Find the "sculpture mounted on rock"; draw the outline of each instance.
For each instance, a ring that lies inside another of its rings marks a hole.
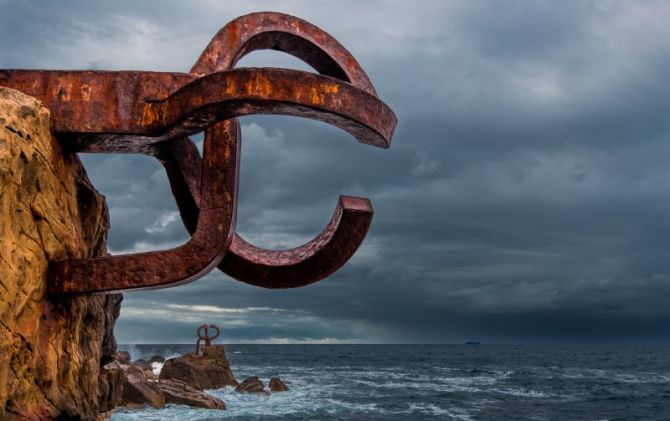
[[[200,353],[200,348],[202,342],[204,347],[208,347],[212,345],[211,341],[219,337],[220,335],[220,330],[218,326],[211,324],[203,324],[198,327],[196,331],[198,338],[196,344],[195,353],[198,354]],[[210,328],[216,334],[210,335],[209,333]]]
[[[303,286],[323,279],[341,267],[361,245],[370,225],[373,212],[369,199],[341,196],[331,221],[317,237],[302,246],[287,250],[267,250],[248,243],[235,234],[240,144],[240,133],[236,117],[254,114],[276,114],[297,116],[323,121],[347,131],[363,144],[389,148],[397,118],[390,108],[379,99],[368,77],[352,55],[332,37],[312,24],[288,15],[267,12],[247,15],[230,22],[213,38],[189,73],[126,71],[80,71],[0,70],[0,85],[18,90],[41,100],[51,110],[55,137],[63,148],[77,152],[102,153],[139,153],[157,158],[165,167],[182,219],[192,238],[184,245],[170,250],[123,255],[55,261],[50,263],[47,284],[49,294],[100,293],[131,289],[168,287],[196,280],[216,267],[239,281],[267,288],[289,288]],[[245,54],[261,49],[274,49],[293,55],[311,65],[319,74],[287,69],[265,68],[233,68]],[[204,130],[205,138],[202,157],[189,136]]]

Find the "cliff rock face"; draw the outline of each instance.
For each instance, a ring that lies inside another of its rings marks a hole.
[[[45,298],[47,265],[50,260],[72,257],[89,257],[106,253],[105,243],[109,224],[107,209],[103,197],[93,189],[76,154],[64,152],[51,136],[49,111],[33,98],[12,90],[0,88],[0,419],[51,419],[56,417],[94,419],[98,411],[98,376],[101,365],[112,360],[117,349],[112,330],[123,298],[120,294],[53,299]]]

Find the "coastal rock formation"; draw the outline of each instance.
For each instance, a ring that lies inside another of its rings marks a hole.
[[[105,366],[100,373],[98,385],[98,408],[99,412],[107,412],[113,410],[122,400],[123,389],[122,386],[125,381],[125,370],[119,365],[115,363],[112,363]]]
[[[229,385],[236,386],[238,383],[235,379],[225,354],[224,345],[216,345],[203,348],[203,355],[192,353],[188,353],[180,357],[166,360],[160,373],[160,381],[174,379],[179,380],[200,390],[220,388]]]
[[[131,364],[142,369],[143,370],[148,371],[152,371],[152,367],[150,363],[144,359],[140,359],[133,361]]]
[[[185,405],[201,408],[226,410],[225,402],[191,386],[181,381],[174,379],[164,379],[159,381],[158,386],[165,399],[166,403]]]
[[[149,405],[155,408],[159,408],[165,405],[166,401],[158,387],[157,382],[148,380],[143,369],[133,365],[131,365],[126,369],[124,381],[122,387],[123,391],[121,395],[121,402],[118,403],[118,406],[144,406]]]
[[[117,353],[116,351],[116,356],[115,360],[119,362],[121,364],[129,364],[131,360],[131,357],[129,353],[125,351],[118,351]]]
[[[81,258],[106,254],[105,244],[109,223],[107,209],[103,198],[91,185],[77,156],[61,149],[50,133],[50,112],[33,98],[7,88],[0,88],[0,388],[0,389],[0,419],[51,419],[57,417],[64,419],[94,419],[98,412],[98,395],[110,392],[99,385],[114,373],[107,373],[99,380],[100,365],[113,359],[116,349],[113,328],[121,302],[121,295],[100,295],[85,297],[45,298],[48,261],[70,257]]]
[[[269,388],[271,392],[281,392],[288,391],[289,389],[287,385],[278,377],[272,377],[270,380],[269,384]]]
[[[157,380],[157,378],[154,374],[152,366],[149,362],[143,359],[138,359],[130,364],[130,367],[141,370],[145,378],[149,380]]]
[[[210,409],[225,409],[225,402],[179,380],[173,379],[162,379],[158,381],[150,370],[146,370],[136,361],[130,364],[123,364],[117,360],[105,366],[101,373],[99,391],[100,400],[99,404],[100,412],[109,411],[117,407],[129,407],[134,408],[148,406],[159,408],[168,403],[184,405]]]
[[[239,393],[261,393],[265,394],[269,393],[265,390],[263,382],[256,376],[253,376],[246,379],[236,387],[235,391]]]

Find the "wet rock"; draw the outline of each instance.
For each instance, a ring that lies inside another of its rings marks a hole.
[[[229,385],[236,386],[238,383],[235,379],[225,355],[224,345],[214,345],[216,346],[205,347],[203,351],[204,355],[200,355],[193,353],[188,353],[180,357],[166,360],[160,373],[159,379],[162,380],[174,379],[182,381],[189,385],[201,390],[208,389],[215,389]]]
[[[165,400],[156,382],[151,382],[146,378],[142,369],[131,364],[125,372],[125,380],[122,388],[123,390],[120,406],[142,406],[149,405],[155,408],[159,408],[165,405]]]
[[[103,326],[102,326],[104,334],[102,342],[101,359],[101,365],[104,365],[114,360],[116,356],[117,348],[117,343],[114,334],[114,325],[120,314],[121,306],[123,299],[123,294],[108,294],[104,296],[108,302],[104,305],[107,309],[106,317],[102,318]]]
[[[146,378],[149,380],[151,380],[155,379],[155,375],[154,375],[152,366],[149,362],[143,359],[138,359],[130,364],[130,366],[135,367],[141,370]]]
[[[142,368],[143,370],[147,370],[151,371],[152,369],[151,363],[143,359],[139,359],[137,360],[132,362],[132,365]]]
[[[116,359],[119,363],[124,364],[129,364],[131,360],[131,357],[129,353],[125,351],[118,351],[116,354]]]
[[[270,380],[269,384],[269,388],[271,392],[279,392],[288,391],[289,389],[283,381],[278,377],[272,377]]]
[[[184,405],[188,405],[194,407],[210,409],[226,409],[224,401],[195,388],[179,380],[173,379],[163,379],[159,381],[158,386],[165,399],[166,403]]]
[[[150,364],[157,363],[164,363],[166,359],[162,356],[158,355],[155,355],[148,360],[148,361]]]
[[[253,376],[246,379],[236,387],[235,391],[239,393],[261,393],[266,394],[269,392],[265,391],[264,385],[260,379],[256,376]]]
[[[52,136],[49,111],[38,101],[17,91],[0,87],[0,233],[0,365],[0,419],[94,419],[98,411],[98,393],[106,374],[99,380],[100,367],[110,361],[116,351],[113,330],[122,295],[105,295],[47,298],[45,294],[47,269],[50,261],[68,258],[76,259],[104,255],[109,221],[104,198],[93,188],[77,155],[62,149]]]
[[[98,410],[102,412],[112,411],[122,400],[123,385],[125,381],[125,372],[116,362],[112,363],[106,368],[101,369],[98,381]]]

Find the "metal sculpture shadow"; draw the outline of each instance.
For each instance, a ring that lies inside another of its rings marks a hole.
[[[330,35],[304,20],[280,13],[264,12],[243,16],[230,22],[216,34],[189,73],[129,71],[86,71],[0,70],[0,85],[18,90],[40,99],[51,110],[54,135],[64,149],[76,152],[101,153],[140,153],[157,158],[165,168],[182,220],[192,237],[187,243],[171,250],[51,262],[48,274],[48,293],[52,295],[83,293],[103,293],[132,289],[169,287],[197,280],[216,267],[238,281],[266,288],[293,288],[319,281],[340,268],[360,246],[371,224],[373,209],[369,199],[340,196],[330,223],[312,240],[302,246],[287,250],[268,250],[249,244],[235,233],[240,146],[240,132],[236,117],[254,114],[276,114],[298,116],[321,121],[345,130],[361,143],[384,148],[389,147],[397,120],[392,110],[379,99],[368,77],[353,56]],[[319,74],[294,70],[271,68],[233,68],[245,54],[262,49],[273,49],[293,55],[312,66]],[[189,136],[204,130],[205,137],[202,157]]]

